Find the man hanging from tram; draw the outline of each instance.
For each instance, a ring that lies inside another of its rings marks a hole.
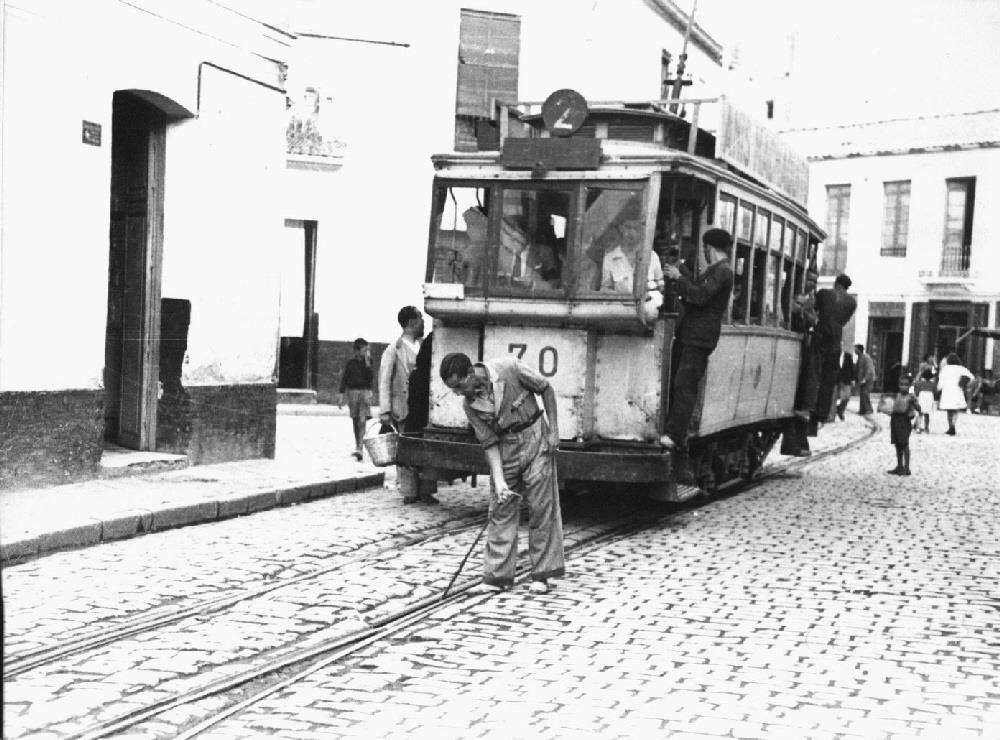
[[[708,360],[718,343],[723,319],[733,287],[734,275],[729,258],[732,242],[730,234],[723,229],[711,228],[702,235],[702,250],[699,255],[697,275],[670,263],[664,265],[664,276],[672,281],[671,288],[683,301],[683,312],[676,334],[680,347],[679,361],[674,372],[674,381],[669,410],[660,443],[666,447],[676,450],[677,481],[688,484],[694,483],[686,452],[687,437],[698,394],[698,388],[707,368]]]

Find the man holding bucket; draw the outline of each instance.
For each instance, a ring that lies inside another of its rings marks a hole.
[[[380,433],[384,433],[391,428],[401,433],[408,413],[409,378],[414,369],[424,332],[424,321],[421,313],[415,306],[404,306],[398,313],[397,320],[403,331],[401,336],[387,347],[381,358],[379,377],[380,420],[383,426]],[[407,466],[397,466],[397,480],[405,505],[419,501],[437,504],[438,500],[429,493],[421,493],[417,471]]]
[[[559,444],[555,391],[547,380],[515,357],[506,357],[487,363],[473,363],[464,353],[451,353],[444,357],[440,366],[440,375],[446,386],[464,398],[464,411],[489,463],[491,488],[483,583],[486,590],[499,591],[509,589],[513,584],[516,565],[518,524],[521,498],[526,499],[529,509],[529,552],[531,563],[531,592],[543,593],[549,590],[549,579],[564,575],[563,538],[555,457]],[[547,422],[538,406],[536,394],[541,396]]]

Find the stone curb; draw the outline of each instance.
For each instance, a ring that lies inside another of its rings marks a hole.
[[[0,543],[0,566],[12,565],[39,556],[66,549],[89,546],[190,525],[222,520],[371,487],[380,486],[384,483],[384,473],[370,473],[349,478],[292,484],[285,487],[232,495],[217,492],[213,500],[168,505],[154,511],[140,508],[112,512],[92,518],[47,532],[27,533],[22,538]]]

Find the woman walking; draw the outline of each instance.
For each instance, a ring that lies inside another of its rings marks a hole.
[[[961,361],[957,354],[952,353],[947,356],[947,364],[942,366],[939,371],[938,382],[938,389],[940,393],[939,408],[947,412],[948,428],[946,434],[953,436],[956,434],[955,423],[959,411],[965,410],[967,406],[962,381],[964,377],[968,383],[974,376],[968,369],[961,365]]]

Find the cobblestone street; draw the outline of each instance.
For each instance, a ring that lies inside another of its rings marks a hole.
[[[743,493],[658,518],[656,526],[569,558],[568,575],[549,595],[529,595],[524,585],[499,596],[464,599],[407,631],[293,683],[205,731],[204,737],[652,737],[997,737],[1000,724],[1000,549],[995,532],[1000,505],[1000,417],[961,416],[958,437],[937,433],[912,437],[912,477],[886,475],[895,460],[886,428],[838,456],[819,457]],[[367,620],[440,592],[476,533],[486,491],[459,483],[441,488],[441,506],[402,506],[397,493],[375,488],[248,516],[43,557],[3,569],[5,658],[107,626],[329,571],[316,579],[262,593],[233,607],[207,609],[166,627],[4,678],[4,737],[59,737],[84,732],[95,723],[239,672],[289,650],[364,626]],[[172,737],[200,715],[179,707],[136,729],[129,737]],[[826,427],[814,443],[816,450],[867,437],[867,424],[852,413],[846,422]],[[455,534],[423,541],[422,535],[450,526]],[[591,525],[567,512],[567,531]],[[471,578],[480,567],[475,555],[465,569]]]

